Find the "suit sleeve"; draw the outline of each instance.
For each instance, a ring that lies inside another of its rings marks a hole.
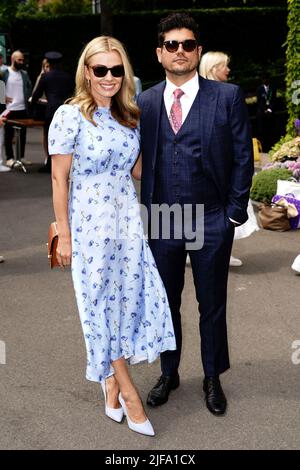
[[[240,223],[244,223],[247,219],[247,207],[254,168],[253,149],[248,113],[243,93],[239,87],[237,87],[233,98],[230,115],[230,123],[232,135],[233,149],[233,163],[230,186],[227,203],[227,213],[230,218]]]

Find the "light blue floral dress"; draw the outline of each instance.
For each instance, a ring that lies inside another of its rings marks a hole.
[[[122,126],[113,118],[109,109],[100,107],[93,113],[97,127],[85,119],[76,105],[63,105],[57,110],[49,130],[49,154],[73,154],[69,203],[69,218],[72,236],[72,275],[87,352],[87,379],[98,382],[114,373],[110,362],[124,356],[132,364],[143,360],[154,361],[162,351],[177,349],[168,299],[147,241],[144,237],[140,209],[130,172],[139,154],[139,131]]]

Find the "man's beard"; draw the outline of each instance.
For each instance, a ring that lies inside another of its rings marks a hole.
[[[17,70],[21,70],[23,68],[23,64],[22,64],[15,62],[14,63],[14,68]]]

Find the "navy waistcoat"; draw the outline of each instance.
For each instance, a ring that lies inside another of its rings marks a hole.
[[[199,91],[187,116],[178,133],[175,134],[170,124],[163,100],[160,119],[159,144],[155,172],[155,179],[156,183],[154,188],[153,203],[163,204],[164,203],[171,205],[175,203],[184,204],[205,204],[205,207],[220,205],[220,197],[214,182],[204,173],[201,158],[201,146],[199,106],[201,106],[200,99]]]

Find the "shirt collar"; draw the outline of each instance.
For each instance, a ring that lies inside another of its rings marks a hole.
[[[194,96],[196,91],[198,91],[199,87],[199,82],[198,73],[196,72],[194,76],[189,80],[179,87],[177,86],[173,83],[167,78],[166,79],[166,86],[165,93],[169,98],[173,98],[173,93],[176,89],[180,88],[184,93],[187,96]]]

